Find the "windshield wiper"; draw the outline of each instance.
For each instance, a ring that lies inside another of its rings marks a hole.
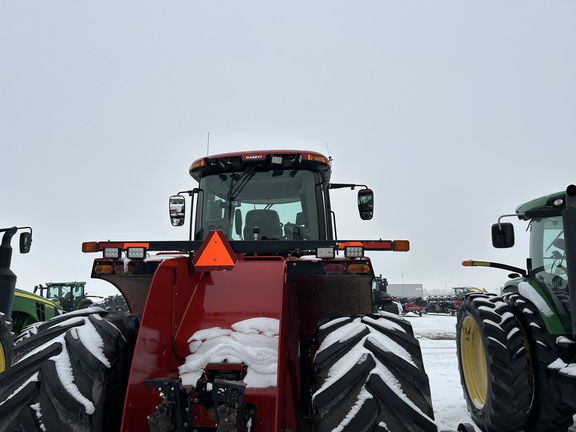
[[[256,166],[253,166],[246,169],[237,179],[231,178],[231,183],[229,192],[227,194],[227,198],[231,201],[235,200],[238,195],[249,181],[251,180],[255,173]],[[236,183],[233,182],[236,180]]]

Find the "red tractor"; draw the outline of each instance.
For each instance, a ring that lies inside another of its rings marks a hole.
[[[173,226],[183,226],[187,217],[191,221],[188,241],[112,241],[83,243],[83,251],[103,254],[93,262],[92,276],[110,282],[124,295],[132,313],[126,314],[91,308],[75,311],[32,327],[17,337],[12,366],[0,376],[0,430],[51,431],[282,431],[438,431],[432,409],[429,384],[423,365],[420,347],[407,321],[393,314],[372,314],[372,282],[375,276],[370,259],[363,254],[368,250],[409,251],[409,242],[384,240],[354,241],[338,240],[330,198],[332,190],[358,188],[358,207],[361,219],[372,219],[374,193],[364,185],[330,183],[331,159],[312,151],[253,151],[204,157],[191,164],[190,173],[199,186],[170,197],[170,216]],[[192,212],[186,212],[186,196],[192,197]]]

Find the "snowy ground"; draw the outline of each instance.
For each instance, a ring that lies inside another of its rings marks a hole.
[[[455,430],[459,423],[465,422],[473,424],[467,410],[460,382],[456,353],[455,330],[456,317],[440,314],[426,314],[421,317],[417,316],[405,316],[412,324],[415,335],[419,339],[424,359],[425,368],[430,380],[432,399],[436,420],[449,430]],[[576,425],[568,430],[576,432]],[[475,431],[481,431],[477,427]]]
[[[447,430],[455,430],[459,423],[473,423],[466,408],[459,377],[456,353],[455,330],[456,317],[442,314],[426,314],[421,317],[416,315],[412,316],[405,316],[412,324],[415,335],[419,340],[423,355],[426,371],[429,377],[433,404],[436,420],[444,425]]]

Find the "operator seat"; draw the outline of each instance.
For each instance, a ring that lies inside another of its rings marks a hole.
[[[310,231],[308,227],[308,220],[306,212],[300,212],[296,214],[296,224],[288,222],[284,226],[285,238],[291,240],[310,240]]]
[[[298,212],[296,215],[296,225],[300,225],[307,228],[308,226],[308,217],[306,213],[304,212]]]
[[[258,209],[256,210],[251,210],[246,213],[245,225],[243,233],[244,240],[253,240],[253,228],[258,227],[260,231],[259,235],[259,239],[274,239],[278,240],[282,238],[282,226],[278,214],[275,210],[263,209]]]

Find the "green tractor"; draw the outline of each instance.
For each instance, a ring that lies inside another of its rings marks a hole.
[[[63,313],[63,308],[59,305],[38,295],[22,290],[15,288],[11,318],[12,324],[12,331],[17,335],[25,328],[31,324],[48,320],[55,316],[59,315]]]
[[[39,292],[41,296],[56,304],[61,306],[64,311],[69,312],[75,310],[87,308],[93,304],[93,302],[85,292],[85,288],[86,282],[57,282],[59,283],[48,282],[45,286],[41,284],[35,286],[34,293]]]
[[[465,399],[472,418],[483,431],[506,432],[565,431],[572,425],[576,406],[576,187],[572,184],[566,190],[534,200],[519,206],[514,214],[502,216],[492,227],[492,241],[495,248],[508,248],[514,245],[513,224],[501,222],[502,217],[512,216],[527,222],[530,233],[530,255],[525,269],[498,263],[482,261],[465,261],[462,265],[492,267],[510,271],[509,280],[505,282],[500,295],[484,293],[470,293],[463,300],[459,308],[456,328],[459,369]]]

